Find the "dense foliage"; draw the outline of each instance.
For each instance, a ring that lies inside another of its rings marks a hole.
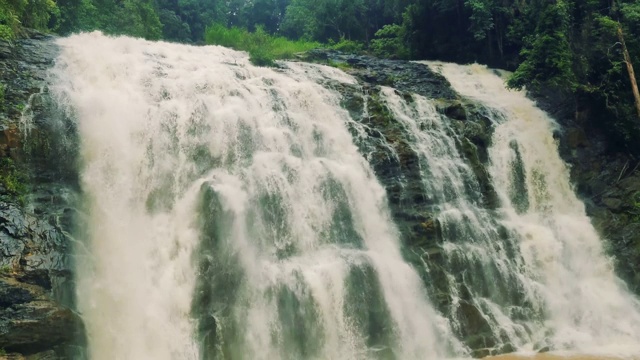
[[[632,61],[640,71],[640,2],[636,0],[305,0],[0,0],[0,38],[12,39],[22,26],[65,34],[99,29],[109,34],[124,34],[147,38],[193,43],[207,42],[225,45],[225,37],[236,36],[235,47],[249,51],[256,62],[268,64],[275,58],[287,56],[316,42],[335,44],[345,51],[366,51],[382,57],[444,60],[459,62],[478,62],[515,71],[508,85],[517,88],[525,86],[532,90],[551,89],[576,100],[576,112],[595,115],[602,120],[601,127],[627,144],[640,135],[637,115],[634,108],[629,75],[624,61],[618,30],[622,32]],[[640,147],[631,150],[640,153]]]
[[[273,65],[275,59],[290,58],[296,53],[307,51],[319,47],[319,43],[301,40],[294,41],[280,36],[275,36],[267,34],[262,26],[258,26],[253,33],[244,28],[234,27],[229,28],[224,25],[215,23],[208,28],[205,34],[206,43],[219,45],[249,52],[251,62],[260,66],[269,66]]]

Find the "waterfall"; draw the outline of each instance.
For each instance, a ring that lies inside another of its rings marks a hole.
[[[590,355],[633,356],[640,354],[640,304],[614,274],[612,263],[570,183],[568,169],[559,156],[553,133],[560,127],[521,92],[506,90],[502,72],[477,65],[466,66],[433,62],[424,63],[446,77],[458,94],[470,118],[458,120],[444,116],[443,101],[388,88],[360,88],[356,79],[333,67],[284,61],[276,69],[251,66],[247,54],[218,46],[198,47],[103,35],[96,32],[56,40],[61,49],[50,75],[48,92],[76,132],[82,201],[74,235],[78,308],[85,322],[89,359],[248,359],[333,359],[428,360],[462,358],[502,352],[551,350]],[[433,219],[415,225],[436,235],[420,244],[401,244],[405,232],[386,193],[403,188],[419,189],[420,219]],[[398,180],[393,190],[383,188],[384,177],[375,166],[374,155],[416,169],[417,181]],[[345,87],[356,93],[351,101],[364,107],[360,118],[341,107]],[[472,143],[461,130],[486,134],[487,144]],[[369,102],[375,103],[384,114],[369,114]]]
[[[586,353],[628,356],[640,354],[640,302],[629,294],[624,285],[614,274],[611,260],[604,254],[602,242],[586,214],[583,203],[577,198],[570,183],[568,169],[559,156],[553,133],[559,126],[521,92],[506,90],[503,77],[507,74],[478,65],[465,66],[440,63],[427,63],[430,67],[444,75],[450,82],[455,90],[465,97],[481,103],[494,128],[489,151],[488,172],[499,199],[499,206],[496,216],[498,223],[505,228],[515,240],[517,254],[490,250],[484,245],[480,257],[490,255],[496,263],[505,265],[515,276],[509,285],[520,288],[523,303],[528,303],[540,313],[542,322],[528,324],[528,336],[518,344],[522,350],[528,341],[544,342],[553,349]],[[467,216],[464,221],[474,227],[473,216]],[[512,240],[494,244],[498,248],[513,242]]]
[[[356,80],[331,67],[290,63],[277,70],[250,66],[246,54],[217,46],[195,47],[90,33],[57,40],[62,49],[52,72],[51,94],[77,126],[84,219],[80,222],[83,245],[76,248],[78,305],[85,321],[90,359],[438,359],[466,354],[466,350],[453,335],[448,321],[431,307],[424,284],[413,267],[403,260],[397,233],[387,208],[385,191],[354,144],[348,129],[349,113],[339,107],[340,95],[317,84],[326,78],[351,85]]]
[[[452,300],[446,313],[458,335],[479,343],[473,347],[486,347],[504,352],[506,345],[519,348],[535,341],[535,332],[544,329],[540,321],[542,306],[529,298],[535,296],[536,285],[522,280],[519,270],[525,265],[515,249],[517,245],[513,237],[506,238],[502,235],[504,231],[494,214],[483,207],[485,198],[476,175],[459,150],[459,139],[449,119],[437,110],[437,102],[415,94],[409,102],[390,88],[383,88],[382,93],[385,104],[392,112],[395,118],[403,127],[412,149],[419,157],[423,191],[433,207],[429,210],[435,214],[443,241],[441,245],[445,258],[443,264],[431,259],[425,265],[428,272],[432,273],[444,268],[444,279],[432,280],[447,283],[442,285]],[[471,325],[470,317],[477,317],[476,322],[486,322],[488,329]],[[490,332],[490,339],[478,338],[484,330]]]

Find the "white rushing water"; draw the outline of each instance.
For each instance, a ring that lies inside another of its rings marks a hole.
[[[500,200],[502,223],[518,235],[519,246],[525,265],[520,271],[522,281],[535,289],[545,313],[545,327],[549,333],[547,341],[555,349],[586,353],[630,356],[640,354],[640,302],[628,293],[624,285],[614,274],[611,261],[604,253],[602,242],[586,214],[583,203],[577,198],[570,183],[568,169],[559,156],[553,133],[559,126],[521,92],[507,90],[499,73],[480,65],[467,66],[439,63],[427,63],[436,71],[441,72],[461,95],[477,101],[494,110],[490,115],[495,127],[489,152],[489,173]]]
[[[78,307],[86,324],[90,359],[266,359],[443,359],[470,355],[457,338],[492,337],[484,346],[492,351],[553,349],[586,354],[633,356],[640,354],[640,304],[616,277],[597,234],[573,190],[552,134],[559,126],[521,92],[506,90],[501,74],[479,65],[427,64],[443,74],[463,97],[472,99],[493,128],[486,173],[496,193],[495,210],[478,178],[478,167],[465,161],[463,138],[457,135],[459,124],[441,114],[437,101],[416,95],[407,98],[384,86],[379,93],[418,159],[423,191],[440,232],[442,260],[424,263],[426,281],[404,260],[384,191],[347,130],[349,126],[359,141],[373,141],[395,157],[394,143],[383,136],[367,140],[365,128],[340,107],[341,95],[318,84],[336,82],[358,88],[354,79],[335,68],[288,62],[278,69],[253,67],[244,53],[216,46],[196,47],[90,33],[57,40],[62,50],[51,73],[51,95],[76,126],[79,143],[79,168],[84,201],[76,251]],[[425,285],[436,270],[444,278],[437,284],[448,300],[440,316],[430,305]]]
[[[436,359],[463,354],[462,347],[450,335],[447,323],[431,309],[419,276],[401,257],[396,231],[387,211],[384,191],[354,145],[345,125],[349,114],[340,108],[338,95],[316,84],[322,77],[352,84],[354,80],[333,68],[290,63],[284,71],[250,66],[246,54],[219,47],[195,47],[90,33],[57,40],[62,49],[53,71],[52,94],[76,122],[80,141],[81,185],[86,200],[85,245],[78,249],[78,302],[86,325],[91,359],[210,359],[220,355],[240,359]]]
[[[419,156],[424,192],[428,197],[443,239],[442,250],[446,259],[444,266],[446,274],[447,291],[452,300],[447,315],[457,333],[464,337],[472,337],[477,329],[466,329],[467,323],[472,322],[463,308],[465,302],[474,307],[489,326],[491,334],[497,343],[486,346],[498,350],[507,343],[516,348],[534,342],[536,328],[544,327],[538,320],[541,306],[526,307],[518,297],[511,296],[510,292],[535,294],[534,285],[522,281],[517,270],[524,266],[523,259],[511,250],[514,246],[513,239],[501,239],[495,216],[484,208],[484,197],[478,180],[472,169],[458,149],[457,143],[459,139],[449,119],[437,110],[437,102],[415,94],[409,103],[391,88],[382,88],[382,94],[386,105],[393,113],[396,120],[403,126],[412,149]],[[434,263],[425,264],[429,270],[442,265]],[[515,317],[523,314],[528,315],[520,319]],[[466,292],[465,299],[460,295]]]

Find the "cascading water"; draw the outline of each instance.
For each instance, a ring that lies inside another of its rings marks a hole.
[[[517,255],[492,251],[481,256],[491,255],[498,264],[503,264],[517,276],[510,285],[522,288],[525,301],[540,309],[543,322],[531,325],[529,339],[544,342],[553,349],[595,354],[604,354],[628,356],[640,354],[640,302],[631,296],[614,274],[610,260],[604,255],[601,241],[570,185],[568,171],[558,154],[557,145],[552,135],[558,125],[521,92],[506,90],[503,78],[494,71],[478,65],[465,66],[437,63],[427,63],[435,70],[441,72],[461,95],[482,103],[495,128],[490,147],[488,171],[500,201],[498,220],[516,238]],[[473,225],[470,215],[463,221]],[[535,339],[543,334],[546,339]]]
[[[369,125],[355,121],[340,106],[340,95],[318,84],[338,82],[357,89],[355,79],[333,68],[291,62],[276,70],[250,66],[246,54],[219,47],[196,47],[105,36],[95,32],[58,40],[62,50],[51,73],[51,94],[75,125],[79,137],[81,185],[85,202],[80,234],[84,240],[77,250],[79,307],[86,324],[90,359],[439,359],[469,356],[457,336],[475,350],[485,347],[494,351],[550,349],[619,356],[640,355],[640,306],[614,274],[597,235],[574,191],[552,135],[558,126],[520,92],[506,91],[502,77],[485,67],[427,63],[444,75],[461,95],[472,100],[493,129],[486,168],[468,162],[464,148],[472,146],[437,108],[438,101],[382,87],[379,97],[407,137],[408,145],[417,156],[423,192],[442,239],[436,258],[413,263],[426,281],[403,258],[383,189],[351,137],[350,129],[362,151],[366,142],[377,145],[401,162],[395,142],[382,136],[367,137]],[[432,309],[427,292],[435,282],[448,299],[440,314]],[[489,180],[492,194],[488,193],[479,171]]]
[[[351,84],[355,81],[334,68],[288,63],[285,69],[274,70],[250,66],[246,54],[219,47],[194,47],[124,38],[110,38],[94,32],[59,40],[61,53],[52,72],[52,94],[75,122],[80,140],[81,184],[86,201],[85,246],[78,249],[78,303],[86,324],[91,359],[435,359],[464,355],[465,351],[450,332],[448,322],[431,309],[425,289],[415,271],[403,260],[381,187],[347,131],[348,113],[340,108],[338,95],[316,84],[324,77]]]
[[[513,238],[506,237],[494,214],[484,207],[485,198],[476,175],[458,149],[458,138],[448,119],[437,111],[436,102],[417,95],[408,101],[390,88],[382,88],[384,104],[393,112],[395,118],[403,127],[413,150],[419,157],[423,191],[432,207],[429,211],[435,214],[443,241],[441,245],[445,259],[444,263],[430,261],[424,265],[430,273],[444,267],[444,279],[432,280],[446,283],[445,290],[451,298],[446,317],[451,318],[454,329],[458,335],[478,343],[473,347],[486,347],[504,351],[503,347],[508,346],[519,348],[535,341],[536,332],[544,325],[539,321],[543,307],[532,299],[536,292],[535,285],[523,280],[518,270],[525,266]],[[488,326],[489,334],[477,334],[482,331],[481,326],[470,326],[472,316],[480,317]]]

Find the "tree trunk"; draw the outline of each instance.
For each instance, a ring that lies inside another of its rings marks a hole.
[[[623,50],[624,61],[625,61],[630,79],[633,93],[635,101],[636,108],[639,119],[640,117],[640,94],[636,80],[635,75],[630,56],[625,43],[621,26],[619,26],[617,31],[619,40],[622,46]]]

